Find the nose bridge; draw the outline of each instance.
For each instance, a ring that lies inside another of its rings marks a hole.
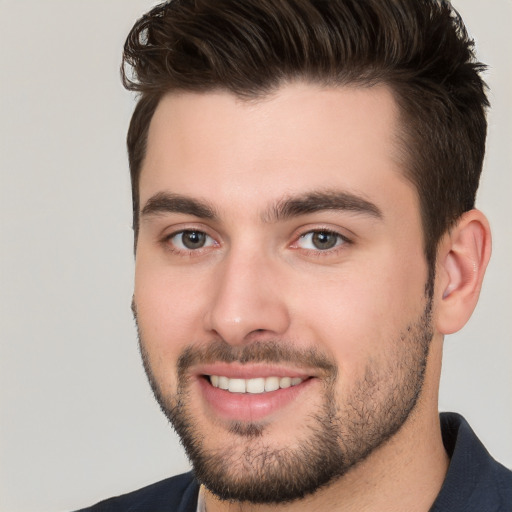
[[[279,263],[264,251],[249,247],[232,247],[216,271],[215,284],[216,288],[207,315],[207,328],[213,331],[228,343],[235,345],[247,342],[249,335],[255,332],[266,332],[273,335],[283,334],[287,329],[289,322],[289,317],[283,290],[279,288]]]

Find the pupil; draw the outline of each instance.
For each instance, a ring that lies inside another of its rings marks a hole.
[[[325,250],[332,248],[336,245],[337,239],[337,235],[327,232],[317,232],[313,234],[313,238],[312,240],[313,244],[316,248]]]
[[[205,240],[206,236],[204,233],[192,231],[188,231],[183,233],[182,238],[183,245],[189,249],[195,249],[203,247]]]

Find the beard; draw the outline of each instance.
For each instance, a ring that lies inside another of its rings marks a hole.
[[[300,499],[336,481],[396,434],[414,409],[422,390],[430,344],[433,334],[431,322],[431,299],[429,299],[422,314],[399,334],[392,345],[393,349],[384,362],[369,361],[360,379],[342,396],[337,393],[338,369],[334,359],[314,349],[299,351],[293,345],[280,340],[259,342],[236,348],[220,340],[213,341],[206,346],[189,346],[182,353],[177,362],[178,387],[175,393],[166,393],[160,386],[152,370],[149,356],[145,348],[143,336],[139,329],[139,344],[145,370],[156,400],[178,434],[194,469],[197,479],[221,500],[267,504],[285,503]],[[288,445],[278,446],[266,434],[270,427],[263,422],[231,422],[225,443],[220,446],[209,446],[207,427],[201,425],[195,416],[190,393],[189,371],[195,364],[212,362],[265,363],[291,363],[299,367],[312,367],[321,371],[323,387],[321,399],[312,412],[302,422],[299,436]]]

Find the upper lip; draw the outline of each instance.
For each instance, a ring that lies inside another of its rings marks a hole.
[[[277,364],[259,364],[223,363],[220,362],[211,364],[199,365],[194,368],[194,373],[199,376],[206,375],[210,375],[224,376],[233,379],[245,379],[273,377],[297,377],[305,379],[314,375],[306,370]]]

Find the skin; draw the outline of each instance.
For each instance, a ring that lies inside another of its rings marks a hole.
[[[288,84],[263,100],[243,102],[227,92],[169,94],[163,98],[151,122],[146,156],[140,178],[141,222],[136,251],[136,273],[134,298],[143,351],[159,391],[172,405],[178,386],[177,362],[187,347],[204,347],[221,340],[235,351],[256,344],[278,341],[300,352],[314,349],[335,363],[338,371],[333,396],[341,418],[350,416],[354,394],[369,368],[373,369],[379,382],[368,405],[376,410],[396,383],[389,375],[406,351],[398,342],[425,311],[427,274],[417,193],[403,173],[395,138],[399,121],[393,96],[386,87],[325,89],[312,84]],[[432,337],[422,390],[413,411],[396,434],[343,476],[302,501],[306,510],[428,510],[441,486],[449,463],[441,441],[437,404],[443,335],[461,328],[474,308],[490,251],[489,229],[483,215],[475,210],[465,215],[440,243],[432,310]],[[282,363],[279,371],[311,377],[298,394],[266,414],[254,413],[268,447],[296,447],[304,434],[304,428],[324,402],[325,380],[318,368]],[[231,450],[236,456],[257,441],[230,431],[238,413],[241,425],[250,423],[252,404],[235,406],[228,414],[206,398],[199,376],[206,369],[195,366],[187,373],[188,411],[208,449]],[[375,207],[378,213],[339,208],[275,217],[275,205],[291,198],[319,192],[354,196]],[[166,194],[174,194],[207,204],[211,211],[178,212],[147,205]],[[206,490],[207,511],[296,509],[297,504],[261,505],[224,502]],[[311,232],[331,231],[340,235],[333,249],[320,250],[311,244]],[[183,229],[200,231],[209,236],[204,247],[192,250],[181,245]],[[263,369],[232,364],[226,371],[249,372],[249,378]]]

